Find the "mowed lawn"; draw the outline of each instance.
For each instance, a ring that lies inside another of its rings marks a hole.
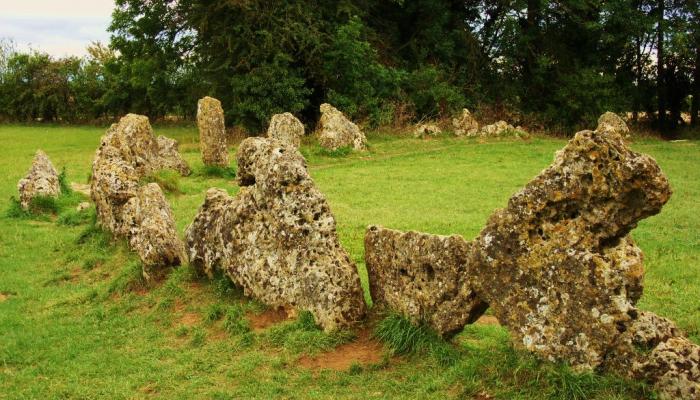
[[[26,174],[36,149],[43,148],[60,171],[64,167],[69,181],[86,183],[94,153],[105,127],[0,126],[0,399],[126,398],[263,398],[375,398],[624,399],[653,398],[654,394],[641,384],[607,376],[573,374],[566,366],[545,364],[511,347],[505,329],[483,324],[469,326],[442,350],[393,357],[386,349],[368,364],[353,364],[346,368],[317,368],[311,360],[322,366],[326,353],[352,337],[352,333],[325,335],[297,319],[260,329],[237,329],[237,313],[257,314],[265,307],[245,298],[222,279],[210,281],[196,277],[189,265],[182,267],[156,288],[145,288],[138,282],[139,260],[126,249],[124,242],[108,240],[86,221],[71,221],[76,196],[55,216],[21,218],[8,216],[18,180]],[[555,151],[565,144],[564,140],[537,138],[527,141],[512,139],[483,141],[443,137],[429,140],[397,137],[377,132],[369,133],[370,151],[339,157],[324,155],[309,137],[302,149],[314,180],[326,196],[337,219],[339,238],[356,262],[367,293],[363,254],[363,238],[366,225],[375,224],[398,229],[475,237],[495,208],[504,206],[509,197],[552,161]],[[645,291],[639,307],[672,318],[696,343],[700,343],[700,148],[697,141],[671,143],[652,140],[634,142],[633,149],[653,155],[669,178],[675,194],[660,214],[641,222],[631,234],[645,253]],[[181,233],[193,219],[208,187],[223,187],[233,194],[238,190],[232,179],[204,175],[194,127],[156,127],[155,132],[178,139],[181,152],[196,172],[190,177],[172,180],[179,189],[168,194]]]

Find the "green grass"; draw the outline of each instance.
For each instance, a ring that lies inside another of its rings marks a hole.
[[[222,276],[210,281],[197,275],[189,265],[177,269],[160,285],[148,288],[142,280],[138,260],[124,244],[94,226],[94,209],[82,217],[73,213],[83,195],[69,193],[56,200],[56,209],[46,214],[12,215],[17,181],[26,174],[37,147],[44,150],[69,182],[84,182],[104,128],[39,126],[0,126],[0,292],[6,300],[0,302],[0,398],[117,398],[217,399],[240,398],[350,398],[357,399],[472,398],[484,392],[497,399],[634,399],[654,397],[642,384],[608,376],[574,373],[565,366],[544,363],[511,347],[506,330],[496,326],[472,325],[446,343],[397,319],[376,323],[385,327],[387,352],[400,354],[374,366],[353,365],[346,371],[310,371],[297,365],[300,357],[325,351],[353,339],[355,332],[323,334],[305,314],[261,332],[251,331],[243,315],[261,312],[264,307],[246,298]],[[366,226],[373,223],[399,229],[475,237],[495,208],[504,206],[511,195],[549,163],[564,141],[537,137],[527,141],[511,138],[484,141],[443,137],[426,140],[396,137],[384,132],[370,132],[370,151],[322,155],[313,144],[302,147],[313,177],[336,216],[340,240],[357,264],[369,302],[362,240]],[[697,141],[671,143],[644,139],[632,147],[655,157],[671,181],[675,194],[661,214],[641,222],[631,234],[645,253],[646,279],[640,307],[672,318],[696,343],[700,341],[700,219],[697,204],[700,192],[700,148]],[[222,187],[234,195],[238,190],[230,174],[207,174],[197,151],[197,131],[191,127],[155,128],[156,132],[179,140],[182,154],[195,172],[191,177],[177,178],[178,193],[167,193],[181,234],[193,219],[208,187]]]

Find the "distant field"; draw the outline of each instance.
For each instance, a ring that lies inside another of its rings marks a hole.
[[[344,345],[354,333],[325,335],[300,319],[266,326],[264,306],[243,298],[223,280],[208,281],[196,277],[188,266],[179,269],[161,286],[145,290],[138,281],[138,259],[128,252],[124,243],[111,241],[84,221],[70,221],[71,203],[56,216],[21,218],[7,216],[18,180],[25,175],[36,149],[43,148],[59,170],[65,168],[70,181],[86,183],[94,152],[105,129],[92,127],[0,126],[0,379],[0,399],[47,398],[183,398],[353,398],[598,399],[634,399],[654,396],[643,385],[608,376],[574,375],[564,366],[546,364],[511,348],[504,328],[480,323],[466,328],[445,350],[392,357],[361,329],[356,344]],[[529,141],[440,138],[423,140],[369,133],[370,151],[341,157],[326,156],[309,140],[302,148],[315,181],[328,200],[337,220],[340,239],[358,266],[367,293],[363,253],[364,229],[369,224],[441,234],[460,234],[469,239],[475,237],[495,208],[504,206],[510,196],[553,160],[554,152],[565,144],[564,140],[536,138]],[[646,139],[633,145],[634,149],[654,156],[669,178],[675,194],[660,215],[644,220],[631,234],[645,253],[645,292],[639,306],[675,320],[696,343],[700,343],[700,145],[697,141],[672,143]],[[180,232],[191,222],[209,187],[223,187],[233,194],[238,190],[233,180],[203,175],[195,127],[157,127],[155,132],[178,139],[182,154],[195,171],[192,177],[173,179],[178,191],[168,195]],[[368,353],[369,364],[342,365],[342,351]],[[236,312],[250,316],[252,331],[236,328]]]

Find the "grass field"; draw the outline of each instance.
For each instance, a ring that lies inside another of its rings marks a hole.
[[[69,180],[85,184],[103,127],[0,126],[0,377],[0,399],[121,398],[326,398],[625,399],[654,398],[654,394],[641,384],[607,376],[573,374],[566,366],[543,363],[510,347],[506,331],[497,325],[471,325],[448,345],[424,335],[426,342],[415,354],[392,355],[389,347],[380,348],[362,332],[323,335],[303,315],[259,330],[241,315],[265,315],[264,306],[245,299],[223,279],[208,281],[196,277],[188,265],[177,270],[160,286],[148,289],[140,284],[138,259],[120,241],[114,241],[71,211],[80,198],[75,194],[61,201],[64,206],[56,216],[9,216],[17,181],[26,173],[36,148],[44,149],[58,169],[65,168]],[[509,197],[550,162],[565,140],[548,139],[480,141],[445,137],[429,140],[396,137],[375,132],[370,134],[371,151],[340,157],[327,156],[309,142],[302,147],[314,179],[326,196],[337,219],[340,239],[357,264],[367,292],[363,255],[363,234],[368,224],[474,238],[494,209],[505,205]],[[700,151],[697,141],[674,143],[646,140],[634,143],[633,149],[653,155],[670,178],[674,195],[661,214],[643,221],[632,234],[645,253],[646,284],[640,307],[674,319],[696,343],[700,343]],[[195,127],[161,127],[155,132],[178,139],[181,152],[196,172],[189,178],[161,177],[174,189],[168,195],[181,233],[192,220],[208,187],[222,187],[235,194],[237,188],[231,179],[205,175],[199,156]],[[340,366],[323,361],[344,357],[342,351],[368,351],[351,339],[355,335],[375,353],[369,363]]]

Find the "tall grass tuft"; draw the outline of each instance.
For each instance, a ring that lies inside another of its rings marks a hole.
[[[375,337],[385,343],[391,350],[394,354],[405,355],[427,353],[434,357],[441,365],[451,365],[455,363],[459,356],[459,350],[444,340],[432,330],[424,324],[416,326],[402,316],[394,313],[387,316],[377,324],[374,333]]]

